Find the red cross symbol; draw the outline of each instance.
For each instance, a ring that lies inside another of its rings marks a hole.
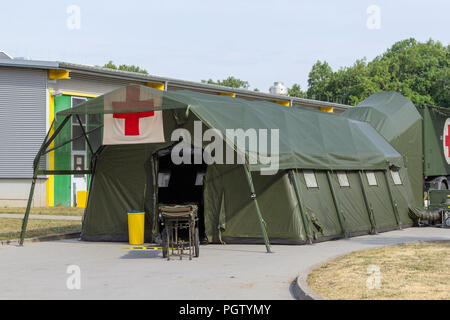
[[[450,157],[450,125],[448,125],[448,130],[447,135],[443,138],[445,138],[445,146],[448,147],[448,157]]]
[[[140,100],[140,87],[136,86],[128,86],[126,89],[126,101],[122,102],[112,102],[112,107],[124,109],[129,108],[136,108],[153,107],[154,105],[153,99],[147,100]],[[125,119],[125,136],[137,136],[140,134],[139,127],[139,118],[154,117],[154,111],[150,111],[148,112],[120,113],[112,115],[114,118]]]

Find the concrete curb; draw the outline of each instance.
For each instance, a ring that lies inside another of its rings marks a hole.
[[[310,273],[324,263],[319,264],[315,265],[301,273],[293,282],[291,291],[293,296],[296,300],[326,300],[314,292],[309,286],[307,282],[307,278]]]
[[[79,238],[81,234],[80,232],[74,232],[76,233],[71,233],[55,235],[46,236],[34,238],[26,239],[25,238],[24,243],[46,242],[53,241],[78,238]],[[15,239],[11,240],[0,240],[0,245],[18,245],[19,243],[19,239]]]

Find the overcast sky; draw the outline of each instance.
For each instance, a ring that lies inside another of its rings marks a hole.
[[[282,81],[289,86],[297,82],[306,90],[307,77],[312,65],[319,59],[328,61],[334,69],[352,64],[356,59],[366,57],[370,60],[397,41],[412,37],[422,41],[432,38],[448,45],[450,34],[450,1],[446,0],[397,0],[299,1],[231,0],[225,1],[173,0],[143,1],[132,0],[122,1],[65,0],[51,1],[16,1],[2,1],[0,12],[0,49],[15,57],[24,57],[39,60],[54,60],[93,65],[102,65],[111,59],[117,64],[136,64],[148,70],[151,74],[195,81],[211,78],[222,79],[231,75],[249,81],[252,87],[266,92],[274,81]],[[80,12],[78,20],[77,7]]]

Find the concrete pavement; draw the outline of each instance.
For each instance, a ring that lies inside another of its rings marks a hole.
[[[450,229],[430,228],[412,228],[404,230],[388,232],[373,236],[365,236],[301,246],[273,246],[274,254],[266,254],[264,245],[209,245],[201,247],[200,259],[167,261],[161,258],[161,253],[156,251],[133,251],[122,249],[130,245],[115,243],[90,243],[73,240],[28,244],[23,247],[11,246],[0,246],[0,299],[205,299],[292,299],[289,286],[298,275],[309,271],[311,267],[340,255],[359,250],[381,246],[414,241],[450,240]],[[69,265],[78,265],[81,271],[81,290],[67,290],[66,282],[70,275],[66,273]]]

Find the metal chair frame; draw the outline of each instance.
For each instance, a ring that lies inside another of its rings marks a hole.
[[[170,260],[170,255],[178,257],[182,260],[183,255],[187,255],[185,253],[188,249],[189,260],[192,260],[193,252],[197,258],[200,253],[196,252],[198,249],[198,244],[195,243],[199,241],[199,239],[195,239],[196,235],[195,229],[198,218],[195,210],[191,210],[186,214],[178,216],[176,215],[164,214],[164,211],[160,208],[160,216],[165,226],[165,232],[167,251],[167,260]],[[182,240],[179,236],[179,231],[184,229],[188,229],[188,241]]]

